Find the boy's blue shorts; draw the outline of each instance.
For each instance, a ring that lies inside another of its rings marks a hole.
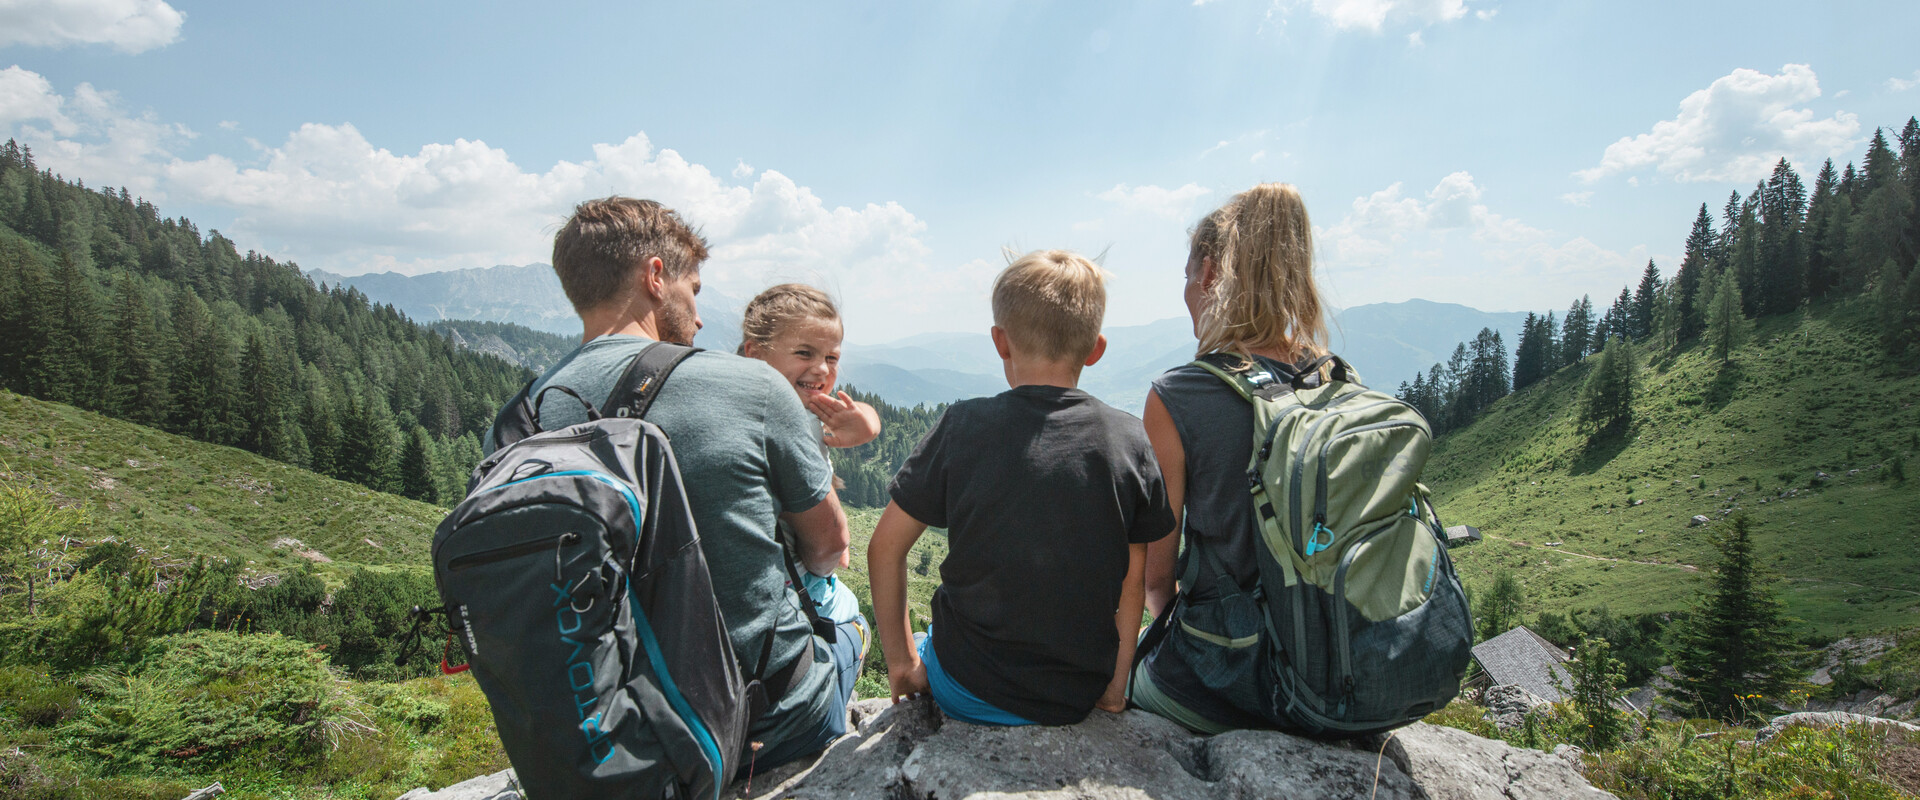
[[[942,670],[931,644],[931,630],[914,635],[917,651],[925,665],[929,686],[935,702],[946,716],[969,724],[999,726],[1023,726],[1037,724],[989,704],[956,682]]]

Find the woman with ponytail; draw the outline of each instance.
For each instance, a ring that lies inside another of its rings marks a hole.
[[[1259,584],[1253,504],[1249,502],[1247,471],[1252,455],[1253,408],[1225,382],[1200,367],[1189,365],[1169,370],[1154,381],[1145,407],[1144,422],[1184,536],[1163,538],[1148,547],[1146,608],[1157,619],[1134,670],[1130,696],[1135,704],[1204,734],[1274,725],[1251,709],[1265,708],[1272,693],[1270,671],[1262,667],[1263,615],[1252,594]],[[1313,243],[1307,211],[1295,187],[1271,182],[1240,193],[1194,226],[1185,271],[1185,299],[1199,343],[1197,357],[1217,356],[1243,369],[1256,365],[1276,374],[1327,353],[1323,306],[1313,275]],[[1176,574],[1181,537],[1192,555],[1180,576]]]

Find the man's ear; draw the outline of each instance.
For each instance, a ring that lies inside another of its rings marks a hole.
[[[1102,334],[1097,336],[1095,344],[1084,362],[1084,366],[1090,367],[1096,364],[1103,356],[1108,344],[1107,338]]]
[[[663,259],[657,256],[651,256],[641,266],[638,277],[643,290],[656,304],[665,298],[666,277]]]
[[[1003,360],[1008,360],[1012,358],[1009,339],[1004,329],[997,325],[990,328],[990,335],[998,355]]]

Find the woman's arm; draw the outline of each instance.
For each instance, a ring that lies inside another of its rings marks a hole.
[[[1145,566],[1145,610],[1157,618],[1175,596],[1175,568],[1180,542],[1179,532],[1184,515],[1184,494],[1187,477],[1184,449],[1171,417],[1155,391],[1150,390],[1143,417],[1144,426],[1164,480],[1169,504],[1175,519],[1174,533],[1148,545]]]
[[[927,690],[928,686],[924,666],[913,645],[906,596],[906,560],[911,547],[927,528],[891,501],[877,524],[868,549],[868,570],[874,614],[874,624],[880,636],[888,671],[891,695],[895,701]]]

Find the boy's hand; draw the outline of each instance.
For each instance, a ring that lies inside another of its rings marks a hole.
[[[924,661],[915,656],[909,666],[897,669],[890,666],[888,672],[892,702],[896,704],[905,699],[911,699],[930,690]]]
[[[1125,711],[1127,706],[1126,687],[1126,676],[1121,676],[1116,680],[1111,682],[1103,694],[1096,702],[1096,708],[1113,713],[1120,713]]]
[[[824,425],[827,442],[830,446],[843,448],[854,447],[870,442],[878,435],[881,425],[877,412],[871,405],[852,400],[846,392],[840,392],[836,395],[822,394],[810,395],[806,400],[807,407]]]

